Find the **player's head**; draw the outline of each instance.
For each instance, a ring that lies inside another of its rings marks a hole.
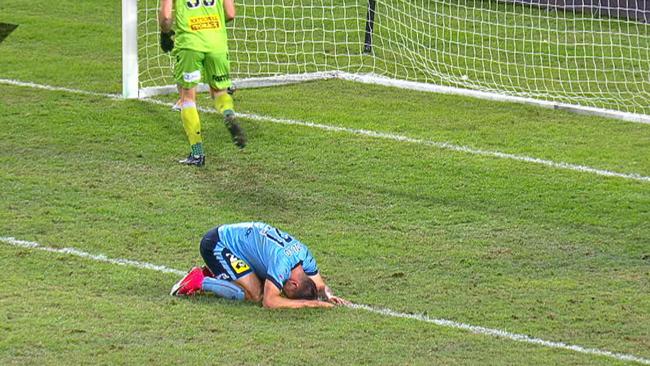
[[[294,274],[286,281],[283,287],[283,291],[287,298],[294,299],[303,299],[312,300],[317,299],[318,294],[317,292],[317,288],[313,280],[311,280],[303,271],[302,273]]]

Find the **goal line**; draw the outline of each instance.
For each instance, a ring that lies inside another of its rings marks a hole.
[[[465,89],[424,83],[394,79],[371,73],[365,74],[356,74],[338,71],[331,71],[300,74],[284,75],[265,77],[256,77],[236,80],[232,83],[237,89],[272,87],[313,81],[337,79],[368,84],[372,84],[418,91],[457,95],[502,102],[510,102],[528,104],[546,108],[569,111],[574,113],[591,115],[628,121],[637,123],[650,124],[650,115],[638,114],[600,108],[521,97],[477,90]],[[177,93],[176,86],[172,85],[157,87],[148,87],[139,91],[139,98],[148,98],[158,95]],[[196,89],[200,92],[207,92],[210,88],[205,84],[200,84]]]

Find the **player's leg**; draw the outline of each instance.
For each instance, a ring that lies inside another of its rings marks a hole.
[[[246,296],[246,300],[258,303],[262,301],[263,297],[263,289],[262,282],[258,276],[253,272],[236,280],[235,283],[244,289]]]
[[[200,120],[196,104],[196,87],[201,80],[202,64],[205,54],[189,50],[180,49],[174,52],[176,57],[175,72],[175,78],[177,83],[180,87],[181,111],[181,119],[190,145],[191,151],[189,157],[179,162],[184,164],[200,166],[204,165],[205,157],[201,132],[201,127]]]
[[[227,299],[240,301],[247,300],[246,292],[239,286],[235,283],[231,281],[215,278],[208,277],[204,277],[200,288],[204,291],[212,293],[219,297]],[[255,276],[254,274],[251,275]]]
[[[197,267],[193,267],[186,275],[173,286],[170,292],[170,295],[175,296],[192,295],[201,290],[201,286],[203,281],[205,277],[201,268]]]
[[[246,138],[243,130],[236,121],[234,102],[232,96],[227,90],[232,87],[232,82],[230,78],[230,67],[228,54],[220,53],[207,53],[204,63],[204,67],[206,76],[205,80],[209,84],[211,91],[211,95],[215,103],[215,107],[224,117],[224,122],[230,133],[233,141],[238,147],[243,148],[246,144]]]
[[[182,102],[181,95],[181,91],[182,89],[180,85],[177,85],[177,90],[179,97],[175,103],[171,108],[171,110],[176,112],[180,112],[182,108],[181,109]]]
[[[224,244],[219,241],[218,232],[218,227],[207,233],[202,240],[200,246],[200,251],[201,255],[214,277],[204,277],[201,284],[201,289],[205,291],[211,292],[220,297],[236,300],[247,300],[257,302],[261,300],[261,282],[257,276],[252,270],[249,265],[242,260],[236,257]]]
[[[241,286],[231,280],[225,271],[216,275],[216,277],[207,276],[202,268],[198,267],[194,267],[180,280],[171,289],[170,295],[175,296],[188,296],[196,294],[202,290],[213,293],[218,296],[223,298],[241,301],[245,299],[256,302],[260,302],[261,296],[253,292],[255,281],[260,282],[255,273],[250,273],[242,278],[246,287]]]
[[[205,276],[202,280],[201,289],[208,292],[211,292],[220,297],[235,300],[246,300],[256,302],[262,301],[262,293],[261,282],[255,273],[251,271],[241,275],[235,274],[228,274],[228,265],[223,263],[224,261],[216,260],[217,266],[212,263],[207,266],[210,268],[215,268],[215,277],[211,277]],[[237,280],[233,281],[237,276],[241,276]]]

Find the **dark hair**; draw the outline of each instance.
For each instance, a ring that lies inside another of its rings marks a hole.
[[[296,299],[300,299],[313,300],[317,299],[318,296],[316,284],[315,285],[314,281],[307,277],[305,277],[299,284],[294,294],[293,294]]]

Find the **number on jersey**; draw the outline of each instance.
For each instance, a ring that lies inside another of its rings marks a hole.
[[[216,2],[216,0],[190,0],[186,2],[187,7],[191,9],[194,9],[200,7],[200,6],[211,7],[215,6]]]

